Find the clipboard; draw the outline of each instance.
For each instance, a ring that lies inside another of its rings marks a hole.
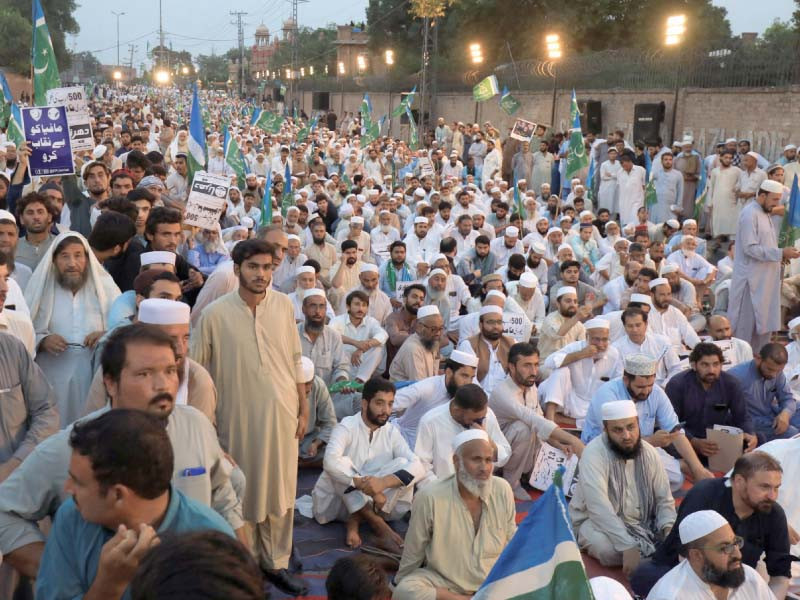
[[[726,473],[733,468],[736,461],[743,453],[743,432],[734,427],[729,428],[725,427],[715,426],[721,428],[707,428],[706,433],[706,439],[716,443],[719,449],[717,453],[707,458],[710,471]]]

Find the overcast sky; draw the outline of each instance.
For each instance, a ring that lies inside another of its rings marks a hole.
[[[252,45],[254,29],[262,22],[273,32],[279,31],[284,20],[290,16],[291,6],[290,0],[241,0],[227,3],[216,0],[163,0],[163,16],[167,42],[176,50],[188,50],[192,55],[224,52],[237,44],[237,29],[229,10],[238,10],[248,13],[245,17],[245,44]],[[123,11],[129,13],[120,17],[120,51],[122,63],[127,63],[130,56],[127,43],[135,43],[134,65],[138,67],[145,61],[148,41],[151,47],[157,43],[159,0],[140,0],[133,5],[126,0],[79,0],[76,18],[81,28],[80,34],[69,39],[70,47],[77,51],[92,50],[103,64],[116,63],[116,18],[110,11]],[[790,20],[794,5],[793,0],[712,0],[714,4],[727,8],[734,35],[747,31],[761,32],[776,18],[783,20]],[[311,0],[299,6],[299,21],[301,26],[319,27],[329,23],[341,23],[364,20],[367,0]]]

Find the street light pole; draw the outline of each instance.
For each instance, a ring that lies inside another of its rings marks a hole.
[[[686,29],[686,16],[682,14],[668,17],[666,22],[665,39],[665,45],[670,46],[678,46],[681,42]],[[677,109],[679,94],[680,60],[680,54],[675,57],[675,77],[673,107],[672,112],[670,134],[670,139],[675,140],[675,134]]]
[[[385,52],[385,61],[387,68],[388,96],[388,120],[387,133],[391,138],[391,115],[392,111],[391,100],[392,96],[391,85],[391,69],[395,62],[393,50],[387,49]]]
[[[545,38],[548,59],[550,58],[553,77],[553,90],[551,112],[551,120],[550,127],[555,129],[555,118],[557,94],[557,72],[555,60],[562,58],[562,53],[560,38],[558,34],[548,34]]]
[[[118,67],[120,64],[120,20],[119,22],[120,17],[126,14],[125,12],[121,12],[111,11],[112,14],[116,16],[116,27],[117,41],[116,45],[117,51],[117,59],[116,63]]]
[[[472,64],[476,65],[476,70],[484,59],[482,52],[482,48],[480,43],[470,43],[469,48],[470,56]],[[475,104],[475,108],[474,123],[479,123],[479,103],[476,99]],[[475,78],[480,82],[480,77],[478,76]],[[479,75],[478,70],[475,75]]]

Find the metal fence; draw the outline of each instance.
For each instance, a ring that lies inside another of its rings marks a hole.
[[[506,85],[510,90],[533,91],[551,90],[555,82],[557,89],[671,89],[675,87],[717,88],[730,87],[780,87],[800,83],[800,64],[797,59],[800,44],[768,48],[749,46],[712,52],[664,51],[611,50],[566,57],[556,63],[537,60],[525,60],[499,65],[492,70],[466,70],[461,66],[449,65],[443,59],[433,65],[435,88],[438,92],[467,92],[480,80],[493,73],[497,76],[501,86]],[[386,92],[406,91],[419,82],[417,74],[406,77],[388,77],[367,76],[352,78],[318,77],[298,81],[299,89],[334,92]]]

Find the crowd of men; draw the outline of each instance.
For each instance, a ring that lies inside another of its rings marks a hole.
[[[783,482],[800,469],[800,328],[795,247],[779,248],[777,234],[790,197],[786,183],[800,171],[793,145],[771,164],[744,140],[728,139],[704,158],[688,136],[667,147],[658,139],[630,145],[623,131],[585,138],[597,175],[565,178],[569,139],[561,134],[519,142],[490,125],[438,122],[418,150],[388,135],[362,144],[359,116],[322,114],[315,129],[287,116],[277,133],[262,131],[241,114],[244,103],[205,93],[207,171],[231,177],[231,190],[215,227],[200,230],[185,223],[190,149],[185,94],[141,88],[106,92],[92,101],[95,150],[75,155],[76,175],[39,180],[28,177],[31,146],[5,143],[0,156],[0,545],[4,599],[34,587],[37,599],[190,598],[193,589],[232,599],[263,597],[261,577],[291,596],[307,592],[292,552],[298,469],[319,471],[308,505],[317,523],[345,523],[344,545],[359,549],[365,535],[400,565],[390,580],[368,557],[345,558],[332,569],[327,587],[331,598],[451,599],[472,597],[515,532],[515,501],[528,501],[538,453],[546,447],[580,459],[568,511],[579,547],[605,567],[618,567],[640,598],[783,598],[800,587],[800,572],[792,569],[792,546],[800,541],[800,501]],[[722,450],[708,432],[721,427],[742,432],[742,453],[729,473],[711,472],[708,461]],[[237,141],[248,171],[241,188],[223,147],[223,124]],[[707,179],[707,200],[694,219],[698,180]],[[644,202],[648,176],[654,183],[658,202]],[[677,512],[675,496],[692,483]]]

